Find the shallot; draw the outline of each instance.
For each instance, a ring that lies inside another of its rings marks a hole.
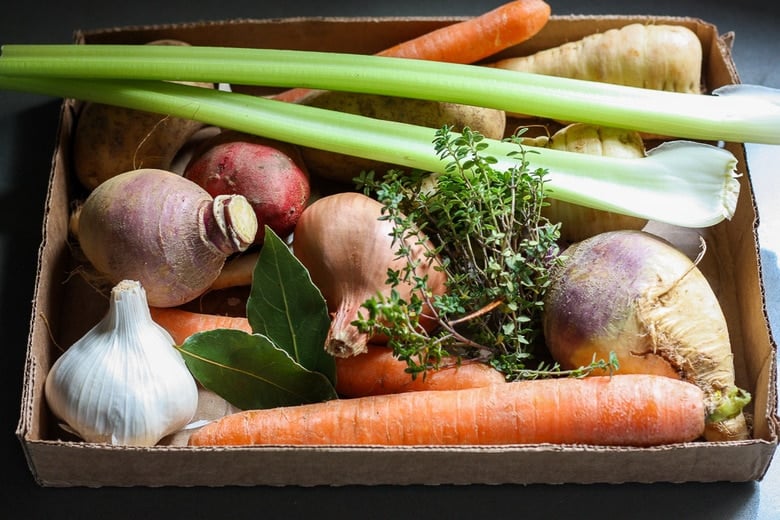
[[[392,288],[387,282],[389,269],[400,270],[407,265],[407,257],[397,255],[399,245],[394,241],[392,221],[381,219],[383,205],[362,193],[342,192],[318,199],[304,210],[294,231],[293,250],[295,255],[309,271],[312,281],[321,291],[333,316],[325,347],[334,356],[345,357],[365,352],[371,335],[358,329],[354,324],[363,303],[380,293],[388,295]],[[404,245],[410,249],[410,256],[417,262],[416,275],[422,277],[427,275],[427,286],[433,296],[445,292],[446,275],[438,266],[437,260],[425,254],[434,248],[422,238],[404,237]],[[407,298],[416,290],[410,282],[395,287],[402,298]],[[421,320],[420,325],[433,326],[433,320]]]

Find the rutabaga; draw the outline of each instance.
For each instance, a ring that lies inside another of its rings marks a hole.
[[[194,415],[198,401],[198,390],[194,379],[188,370],[170,335],[152,320],[143,287],[137,281],[123,280],[112,289],[107,313],[104,318],[75,343],[53,364],[45,383],[45,396],[51,411],[84,441],[124,445],[151,446],[187,425]]]
[[[748,423],[742,410],[752,399],[748,392],[736,386],[734,360],[727,323],[716,295],[697,264],[668,242],[647,232],[635,230],[619,230],[598,234],[571,246],[562,253],[563,263],[554,267],[544,299],[543,327],[546,343],[553,358],[565,368],[577,367],[593,358],[613,354],[617,357],[620,374],[649,373],[687,380],[703,389],[708,410],[705,438],[711,441],[746,440],[750,435]]]

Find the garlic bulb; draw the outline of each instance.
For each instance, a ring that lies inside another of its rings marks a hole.
[[[103,442],[118,445],[154,445],[164,437],[184,427],[193,418],[198,402],[197,386],[178,351],[173,348],[174,342],[169,334],[152,320],[144,289],[138,281],[123,280],[112,289],[109,309],[105,317],[67,350],[52,366],[45,383],[45,396],[51,411],[86,442]]]

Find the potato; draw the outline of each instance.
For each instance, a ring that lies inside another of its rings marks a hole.
[[[468,127],[488,137],[500,139],[504,137],[506,120],[504,111],[459,104],[377,95],[329,91],[323,91],[306,98],[303,103],[307,105],[380,119],[396,121],[434,128],[440,128],[445,125],[451,125],[455,131],[459,131],[464,127]],[[363,171],[375,170],[379,175],[391,168],[399,166],[372,160],[305,147],[301,151],[305,162],[311,173],[331,180],[350,182]],[[433,143],[431,149],[433,154]]]
[[[124,172],[142,168],[148,168],[170,170],[178,152],[191,136],[204,126],[200,122],[148,112],[91,102],[87,102],[81,107],[75,127],[73,141],[73,158],[76,177],[85,188],[92,190],[107,179]],[[152,45],[188,45],[177,40],[161,40],[148,43]],[[215,88],[215,84],[181,82],[206,88]]]

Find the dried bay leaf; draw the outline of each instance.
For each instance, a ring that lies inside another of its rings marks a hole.
[[[267,226],[264,243],[254,270],[251,290],[247,305],[247,317],[253,332],[267,336],[280,348],[288,352],[292,358],[306,368],[323,374],[335,384],[335,359],[323,349],[330,322],[326,303],[318,288],[312,282],[308,272],[283,241]]]
[[[290,406],[323,401],[338,398],[335,388],[335,360],[323,348],[330,322],[326,302],[312,281],[307,270],[294,256],[288,246],[267,226],[265,240],[255,268],[247,306],[247,317],[253,333],[231,329],[216,329],[193,334],[178,348],[190,371],[202,386],[218,395],[234,406],[243,410]]]
[[[227,329],[219,329],[192,334],[179,349],[191,373],[204,386],[239,408],[245,410],[297,405],[334,399],[337,395],[331,381],[323,374],[308,370],[295,361],[285,350],[278,347],[266,336],[259,334],[249,334],[243,331]]]

